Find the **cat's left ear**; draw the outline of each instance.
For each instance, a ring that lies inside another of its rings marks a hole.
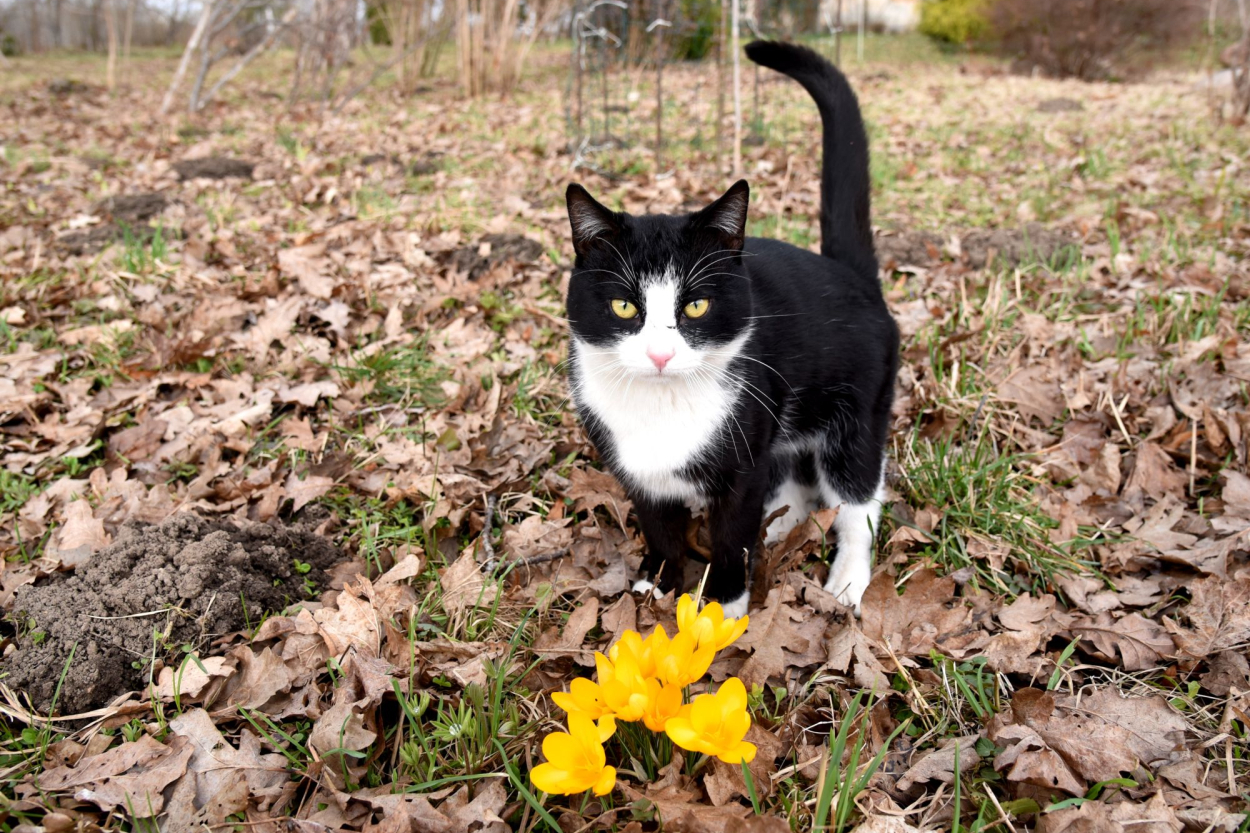
[[[592,243],[598,238],[610,238],[620,231],[620,216],[596,201],[581,185],[574,183],[568,186],[566,193],[567,208],[571,226],[574,249],[578,255],[585,255],[590,249]]]
[[[746,180],[739,180],[722,196],[694,216],[694,225],[718,232],[725,248],[733,250],[741,250],[744,244],[749,198],[749,186]]]

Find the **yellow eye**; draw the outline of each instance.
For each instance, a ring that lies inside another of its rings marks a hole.
[[[709,299],[699,299],[687,304],[684,308],[684,313],[688,318],[695,319],[702,317],[709,309]]]
[[[611,301],[611,308],[615,315],[622,319],[632,319],[637,315],[638,311],[636,306],[632,303],[623,299],[615,299]]]

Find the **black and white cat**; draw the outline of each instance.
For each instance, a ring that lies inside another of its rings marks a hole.
[[[576,183],[567,189],[567,203],[576,258],[566,301],[572,330],[570,364],[573,399],[591,440],[633,501],[647,544],[646,575],[634,591],[679,589],[690,509],[709,512],[713,561],[705,592],[734,616],[746,612],[751,559],[757,550],[763,518],[785,505],[790,509],[767,529],[770,541],[783,536],[820,504],[840,508],[835,524],[838,547],[826,588],[857,610],[871,573],[872,554],[882,499],[884,460],[898,356],[898,332],[882,296],[869,216],[869,162],[867,140],[856,97],[842,73],[806,47],[758,40],[745,48],[752,61],[788,75],[805,87],[817,104],[824,124],[820,255],[774,240],[744,237],[750,188],[741,180],[712,204],[695,214],[632,216],[607,210]]]

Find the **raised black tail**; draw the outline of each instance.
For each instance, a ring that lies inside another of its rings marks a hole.
[[[821,185],[821,254],[851,266],[857,273],[876,280],[878,266],[874,250],[870,214],[870,183],[868,142],[857,99],[845,76],[822,56],[810,49],[789,43],[759,40],[745,46],[747,56],[756,63],[791,77],[806,89],[817,104],[823,123],[823,155]]]

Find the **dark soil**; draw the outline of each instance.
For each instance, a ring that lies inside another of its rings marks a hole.
[[[1037,223],[1030,223],[1023,228],[1015,229],[975,229],[964,234],[961,239],[961,248],[967,262],[976,269],[984,266],[991,257],[1013,266],[1025,263],[1047,263],[1060,256],[1067,250],[1077,250],[1077,242],[1068,234],[1059,230],[1049,229]]]
[[[67,96],[75,94],[92,92],[93,88],[92,86],[74,79],[59,78],[51,80],[48,84],[48,90],[55,95],[62,96]]]
[[[404,169],[406,174],[414,177],[430,175],[441,168],[442,152],[431,151],[410,161],[405,161],[400,155],[377,153],[366,155],[360,160],[362,165],[366,167],[387,164]]]
[[[155,675],[151,659],[177,663],[186,644],[203,651],[214,637],[257,625],[266,611],[275,611],[306,598],[306,578],[319,588],[328,583],[325,569],[344,559],[342,553],[327,540],[302,527],[234,523],[181,512],[158,525],[126,525],[115,541],[74,574],[61,574],[17,592],[6,619],[18,628],[14,645],[0,663],[5,684],[27,695],[41,713],[50,709],[59,679],[65,676],[56,708],[59,714],[73,714],[103,706],[122,693],[143,689]],[[296,570],[296,560],[311,566],[305,574]],[[72,663],[65,667],[75,644]]]
[[[879,262],[884,269],[891,270],[899,267],[927,265],[932,261],[940,261],[943,257],[943,248],[945,241],[938,235],[930,232],[916,231],[880,235],[874,240]]]
[[[1031,222],[1023,228],[1011,229],[974,229],[959,235],[962,258],[973,268],[982,268],[991,257],[997,262],[1011,266],[1036,262],[1049,263],[1069,250],[1074,254],[1079,253],[1077,241],[1067,233]],[[926,266],[950,256],[945,252],[947,237],[928,231],[911,231],[879,235],[875,241],[878,258],[883,268],[890,269],[909,266]]]
[[[145,246],[150,245],[157,231],[156,227],[140,223],[133,225],[128,221],[123,223],[116,222],[101,224],[85,230],[71,232],[56,239],[55,244],[58,250],[66,254],[78,256],[94,253],[116,242],[124,240],[127,228],[136,241]],[[160,231],[166,239],[181,236],[181,230],[165,228]]]
[[[173,163],[173,167],[183,181],[197,178],[222,179],[233,177],[251,179],[256,163],[243,160],[215,156],[184,160]]]
[[[115,195],[97,203],[93,208],[93,214],[109,216],[114,222],[127,224],[132,226],[143,223],[160,213],[168,203],[166,196],[158,192]]]
[[[1047,99],[1042,101],[1037,105],[1037,111],[1044,113],[1075,112],[1084,110],[1084,105],[1079,101],[1063,97]]]
[[[458,271],[467,273],[471,279],[475,279],[498,264],[508,261],[524,264],[534,263],[542,256],[543,248],[539,242],[520,235],[510,234],[487,234],[479,243],[457,249],[452,256],[453,267]],[[480,254],[481,243],[490,243],[490,253],[484,257]]]

